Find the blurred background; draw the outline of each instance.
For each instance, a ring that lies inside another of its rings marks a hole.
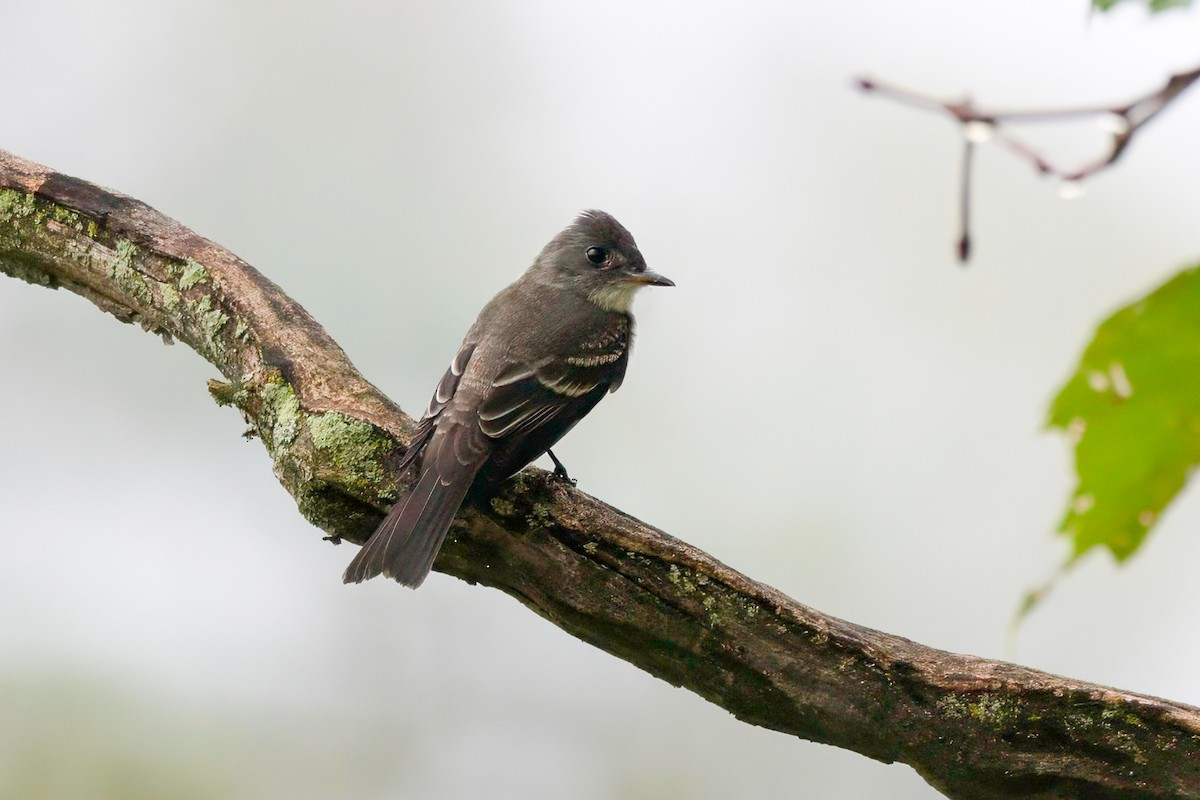
[[[965,271],[953,261],[959,134],[950,122],[854,91],[860,73],[991,107],[1070,106],[1131,100],[1199,61],[1200,21],[1185,11],[1150,19],[1139,5],[1090,18],[1086,2],[856,2],[234,2],[0,0],[6,59],[0,148],[138,197],[247,259],[314,313],[371,381],[418,413],[478,309],[583,207],[610,210],[632,230],[650,264],[679,284],[638,298],[639,338],[625,384],[558,449],[583,489],[823,611],[926,643],[1198,704],[1200,499],[1186,491],[1126,569],[1096,552],[1072,571],[1010,641],[1007,631],[1022,592],[1050,577],[1067,551],[1053,533],[1074,481],[1068,442],[1042,430],[1048,404],[1101,318],[1198,258],[1200,96],[1185,96],[1141,134],[1122,162],[1071,202],[1009,155],[984,146],[977,170],[975,259]],[[813,798],[937,798],[912,770],[747,726],[715,707],[575,640],[503,596],[436,574],[416,594],[381,581],[345,588],[339,577],[354,548],[332,547],[299,516],[236,412],[215,406],[204,385],[216,372],[193,353],[108,319],[82,299],[0,279],[0,408],[5,424],[0,493],[0,796],[28,798]],[[1045,132],[1047,148],[1069,163],[1102,153],[1102,131],[1079,125]]]

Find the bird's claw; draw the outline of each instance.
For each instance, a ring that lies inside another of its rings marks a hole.
[[[555,468],[552,474],[555,478],[572,486],[577,486],[578,481],[570,477],[565,467],[559,459],[554,455],[552,451],[547,450],[547,454],[555,465]]]

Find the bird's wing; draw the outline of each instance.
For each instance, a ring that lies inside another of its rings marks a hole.
[[[422,418],[419,423],[397,468],[397,474],[401,475],[414,464],[426,449],[434,433],[436,420],[454,394],[476,347],[475,341],[465,341],[440,381]]]
[[[462,345],[440,381],[424,415],[425,419],[432,419],[439,414],[454,395],[470,360],[475,351],[477,345],[476,341],[466,340]]]
[[[586,401],[588,409],[595,402],[579,400],[601,388],[606,391],[619,384],[625,369],[625,349],[608,353],[548,357],[531,364],[511,364],[502,369],[492,382],[478,410],[480,428],[489,438],[498,439],[529,432],[547,424],[568,409]]]

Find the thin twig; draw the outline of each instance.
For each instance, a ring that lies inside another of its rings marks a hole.
[[[1193,70],[1172,75],[1163,87],[1123,105],[1056,109],[1033,109],[994,111],[978,109],[970,99],[958,101],[942,101],[911,90],[865,78],[858,79],[857,86],[862,90],[920,109],[946,113],[958,122],[968,143],[964,150],[961,209],[961,234],[958,244],[959,260],[966,263],[970,253],[969,212],[969,193],[973,163],[973,145],[992,138],[1012,154],[1029,162],[1039,174],[1054,176],[1065,182],[1077,183],[1113,165],[1130,145],[1136,132],[1200,78],[1200,67]],[[1104,156],[1081,167],[1067,168],[1057,166],[1031,145],[1004,129],[1005,124],[1016,123],[1062,122],[1066,118],[1110,119],[1110,147]],[[977,132],[982,125],[988,127],[991,137],[972,135],[972,125]]]
[[[964,264],[969,260],[971,242],[970,231],[970,208],[973,159],[975,148],[975,143],[970,137],[964,137],[960,194],[960,237],[958,243],[958,254],[960,262]]]

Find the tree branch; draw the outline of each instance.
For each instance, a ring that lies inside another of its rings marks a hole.
[[[826,616],[740,574],[710,556],[531,468],[513,479],[488,506],[461,511],[435,568],[470,582],[499,588],[566,631],[676,685],[685,687],[752,724],[856,751],[873,759],[908,763],[945,795],[958,798],[1200,798],[1200,709],[969,656],[948,653]],[[332,537],[361,542],[372,532],[395,484],[394,466],[414,423],[364,379],[320,326],[283,292],[239,258],[135,200],[0,152],[0,271],[32,283],[74,291],[120,319],[181,340],[206,357],[226,378],[209,386],[218,402],[238,407],[264,441],[281,482],[296,500],[302,514]]]
[[[1200,78],[1200,68],[1171,76],[1163,86],[1127,103],[1110,106],[1054,109],[1011,110],[1003,111],[979,109],[970,98],[959,101],[943,101],[909,90],[868,78],[858,78],[857,85],[862,91],[879,95],[912,107],[945,113],[958,121],[965,140],[964,163],[960,187],[960,238],[957,245],[960,262],[965,263],[970,255],[969,197],[972,169],[972,146],[994,139],[1011,153],[1030,163],[1039,174],[1055,176],[1064,182],[1064,188],[1077,186],[1085,179],[1113,165],[1127,149],[1140,129]],[[1057,166],[1031,145],[1005,127],[1009,123],[1055,122],[1075,118],[1092,118],[1100,121],[1110,135],[1109,149],[1105,155],[1080,167],[1066,168]]]

